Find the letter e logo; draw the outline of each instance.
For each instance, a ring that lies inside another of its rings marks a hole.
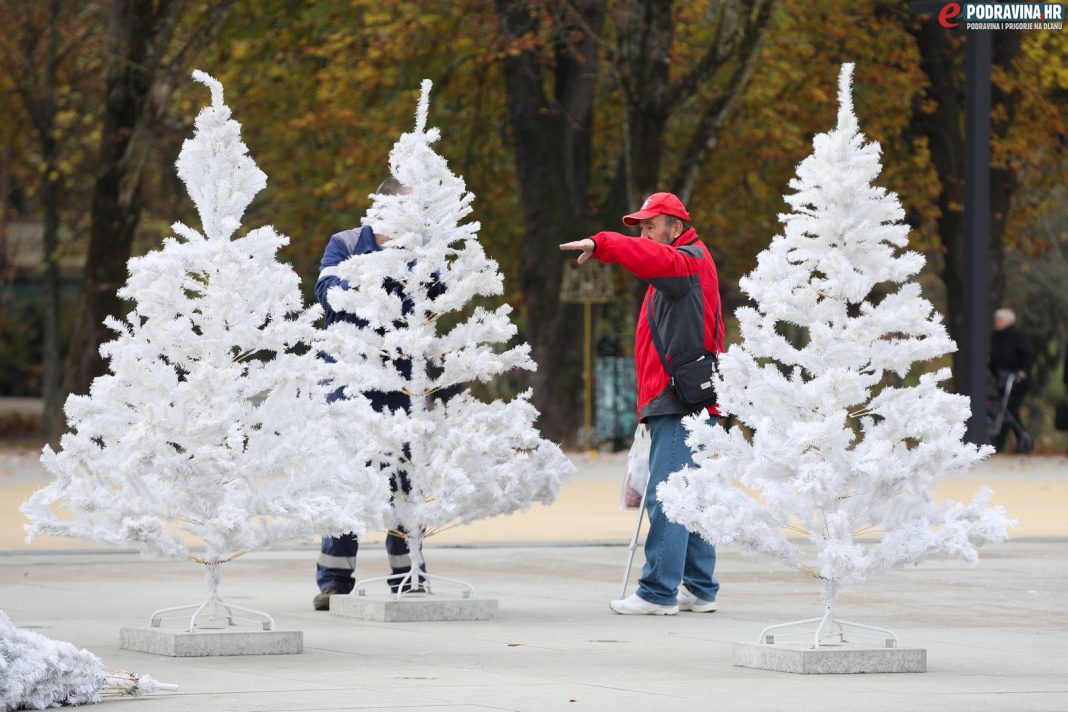
[[[961,14],[961,5],[957,2],[949,2],[944,5],[939,12],[938,18],[941,26],[948,28],[954,28],[960,25],[958,22],[950,22]]]

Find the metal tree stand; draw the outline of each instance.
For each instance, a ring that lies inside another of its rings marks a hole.
[[[366,588],[368,584],[384,581],[391,586],[396,583],[396,591],[390,594],[398,601],[404,598],[422,598],[431,593],[431,581],[437,581],[456,585],[462,588],[461,597],[465,599],[475,599],[475,589],[473,585],[465,581],[427,573],[421,570],[423,562],[421,554],[421,546],[423,537],[408,533],[407,537],[412,558],[411,569],[398,580],[395,575],[384,576],[365,579],[356,582],[350,595],[357,596],[366,596]],[[416,573],[423,584],[423,588],[419,590],[414,586]],[[406,582],[408,585],[409,591],[404,591]]]
[[[404,590],[404,584],[412,581],[415,570],[413,566],[413,570],[408,572],[398,582],[393,575],[370,578],[361,580],[355,583],[351,595],[358,596],[366,596],[366,586],[381,581],[391,585],[396,581],[397,591],[391,593],[395,600],[400,600],[404,598],[419,598],[431,593],[430,582],[435,581],[444,582],[460,586],[463,589],[461,593],[462,598],[469,599],[475,597],[475,589],[473,585],[464,581],[419,571],[420,580],[425,583],[423,590]]]
[[[846,639],[846,630],[850,629],[855,635],[884,641],[885,648],[897,648],[898,637],[893,632],[887,629],[842,620],[835,617],[830,604],[822,617],[795,621],[768,626],[761,631],[757,643],[763,645],[776,645],[776,638],[785,638],[813,636],[813,644],[810,649],[846,644],[852,641]],[[792,628],[801,628],[801,630],[773,635],[768,632]],[[813,623],[817,624],[813,635],[812,627]]]
[[[274,619],[267,613],[224,602],[218,595],[217,591],[220,579],[218,568],[223,562],[203,562],[207,569],[207,577],[211,595],[201,604],[193,604],[159,609],[152,614],[149,627],[160,628],[163,620],[175,620],[184,618],[185,614],[169,615],[191,610],[194,611],[189,620],[188,632],[195,632],[200,629],[218,629],[238,625],[235,620],[243,623],[261,625],[264,631],[276,630]],[[198,623],[198,619],[203,615],[207,617]],[[225,616],[221,615],[220,608],[225,611]],[[249,615],[236,615],[235,611]]]

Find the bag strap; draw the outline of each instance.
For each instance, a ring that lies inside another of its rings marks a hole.
[[[652,304],[654,293],[649,295],[646,303],[647,307],[647,319],[655,349],[667,373],[671,376],[671,370],[667,361],[664,347],[654,320]],[[718,327],[721,311],[721,300],[717,300],[717,311],[714,319],[713,338],[718,338]]]
[[[671,376],[671,370],[665,355],[665,351],[658,331],[654,320],[652,303],[654,292],[647,298],[647,319],[651,334],[654,347],[659,357],[666,372]]]

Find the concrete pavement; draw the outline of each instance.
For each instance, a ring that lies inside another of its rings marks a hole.
[[[21,543],[17,503],[45,478],[29,451],[0,456],[0,606],[16,623],[91,649],[110,664],[181,685],[178,693],[106,704],[126,712],[188,710],[515,710],[535,712],[562,710],[991,710],[1068,711],[1068,525],[1064,516],[1068,460],[996,458],[965,480],[954,484],[961,497],[990,482],[1021,525],[1015,540],[983,550],[980,565],[933,561],[885,575],[842,593],[837,608],[842,618],[892,628],[906,645],[928,648],[928,673],[908,675],[800,676],[739,668],[731,665],[731,643],[755,639],[762,626],[822,613],[817,582],[779,566],[721,550],[717,574],[722,584],[719,612],[662,618],[615,616],[606,603],[618,594],[634,514],[617,510],[621,456],[576,457],[579,473],[554,506],[447,531],[427,542],[427,560],[435,573],[471,580],[480,594],[500,599],[501,614],[496,621],[387,624],[344,619],[311,610],[315,546],[253,553],[224,566],[221,594],[232,602],[273,613],[280,627],[304,630],[305,654],[292,656],[172,659],[119,650],[118,628],[144,624],[154,608],[199,601],[207,594],[199,566],[185,561],[158,561],[60,539],[31,547]],[[387,571],[383,547],[367,543],[360,552],[359,574],[376,577]]]
[[[779,567],[725,553],[719,557],[720,611],[713,614],[680,613],[677,617],[617,617],[605,605],[618,591],[625,547],[427,548],[432,570],[472,581],[482,595],[498,597],[501,614],[497,621],[389,624],[343,619],[310,610],[314,550],[255,553],[226,565],[221,593],[233,602],[273,613],[280,627],[304,630],[304,655],[233,658],[172,659],[118,650],[118,627],[143,624],[154,607],[197,601],[206,594],[199,567],[184,561],[144,561],[123,553],[22,553],[5,555],[0,566],[0,604],[18,624],[90,648],[110,664],[181,685],[178,693],[121,702],[124,712],[168,712],[182,710],[512,710],[531,712],[566,710],[960,710],[1051,711],[1068,709],[1068,563],[1063,542],[1019,542],[989,548],[978,568],[958,562],[931,562],[889,574],[843,593],[837,609],[844,618],[893,628],[904,644],[928,649],[928,673],[911,675],[801,676],[739,668],[731,665],[731,643],[755,639],[763,625],[821,614],[817,583]],[[361,553],[361,571],[373,576],[385,571],[385,555],[377,548]]]

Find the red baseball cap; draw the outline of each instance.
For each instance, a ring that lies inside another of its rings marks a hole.
[[[650,218],[660,214],[671,215],[690,223],[690,216],[682,202],[675,194],[664,192],[659,192],[651,195],[645,200],[639,211],[626,215],[622,219],[624,224],[631,226],[637,225],[640,220]]]

